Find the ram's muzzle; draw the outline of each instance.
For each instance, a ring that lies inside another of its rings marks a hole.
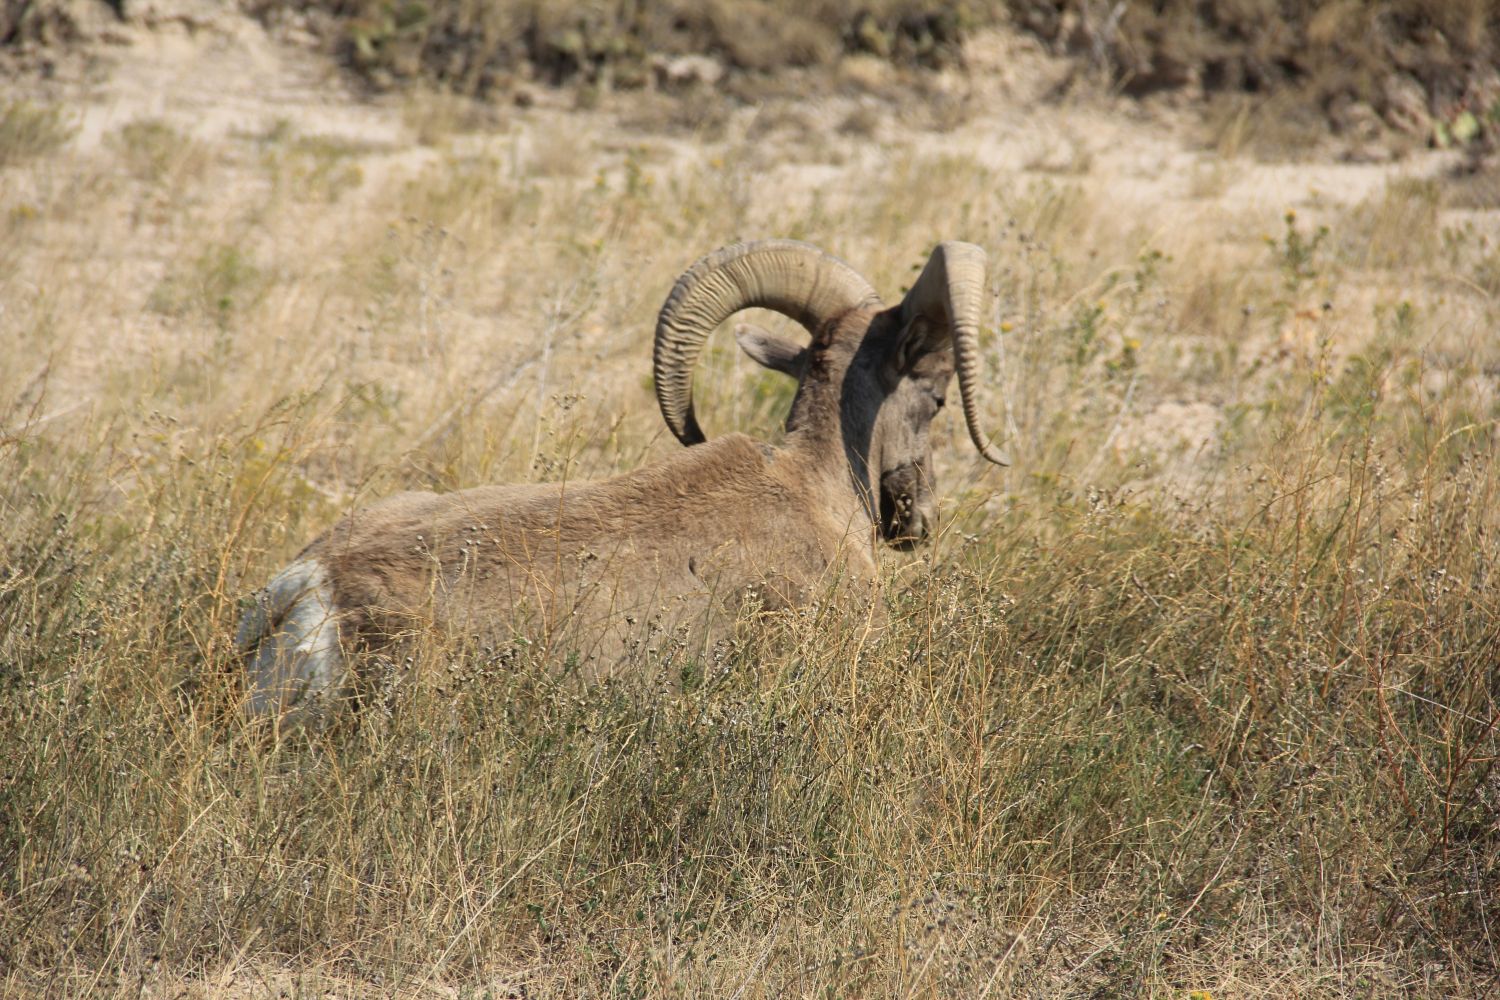
[[[896,548],[909,548],[926,539],[935,524],[936,512],[929,485],[931,479],[919,464],[913,463],[897,467],[882,474],[879,489],[880,522],[882,537]]]

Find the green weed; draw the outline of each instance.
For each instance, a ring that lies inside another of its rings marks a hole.
[[[9,101],[0,110],[0,167],[20,163],[52,153],[70,140],[77,129],[63,108],[56,106],[37,106],[27,100]]]

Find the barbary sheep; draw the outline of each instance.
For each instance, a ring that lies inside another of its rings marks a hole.
[[[929,431],[955,369],[966,428],[982,456],[1002,466],[1010,461],[980,433],[976,390],[980,369],[977,334],[984,295],[985,254],[978,246],[956,242],[939,244],[904,300],[890,308],[851,266],[803,242],[771,240],[729,246],[699,260],[678,279],[658,317],[653,358],[656,394],[669,429],[689,448],[647,467],[600,481],[478,487],[449,493],[407,492],[350,513],[309,545],[256,596],[237,631],[249,672],[249,711],[253,716],[320,717],[349,684],[349,653],[431,628],[499,643],[517,635],[549,637],[549,649],[600,674],[613,668],[647,627],[711,635],[748,603],[771,608],[800,605],[831,585],[866,599],[876,596],[876,536],[898,545],[915,544],[933,529],[935,513]],[[812,335],[808,346],[752,326],[735,333],[743,350],[759,364],[798,379],[782,446],[771,447],[738,433],[707,442],[695,415],[690,384],[697,356],[713,329],[751,306],[774,310],[796,321]]]

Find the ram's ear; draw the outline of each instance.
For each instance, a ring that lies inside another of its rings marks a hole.
[[[940,325],[922,316],[915,316],[900,331],[888,361],[894,375],[904,374],[913,370],[918,360],[925,355],[944,349],[951,349],[951,336],[946,325]]]
[[[808,350],[792,339],[751,324],[740,324],[735,329],[734,334],[737,342],[746,355],[763,367],[800,378]]]

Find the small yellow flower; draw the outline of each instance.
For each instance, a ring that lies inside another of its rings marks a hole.
[[[1297,217],[1297,212],[1293,209],[1288,209],[1285,215],[1285,220],[1289,225],[1295,222]]]
[[[1142,344],[1139,338],[1133,337],[1125,338],[1124,345],[1125,349],[1129,351],[1135,351],[1139,350]]]
[[[1213,1000],[1211,993],[1206,990],[1192,990],[1188,996],[1188,1000]]]
[[[1014,327],[1013,323],[1006,321],[1000,322],[999,329],[1001,333],[1009,333],[1013,331]]]

